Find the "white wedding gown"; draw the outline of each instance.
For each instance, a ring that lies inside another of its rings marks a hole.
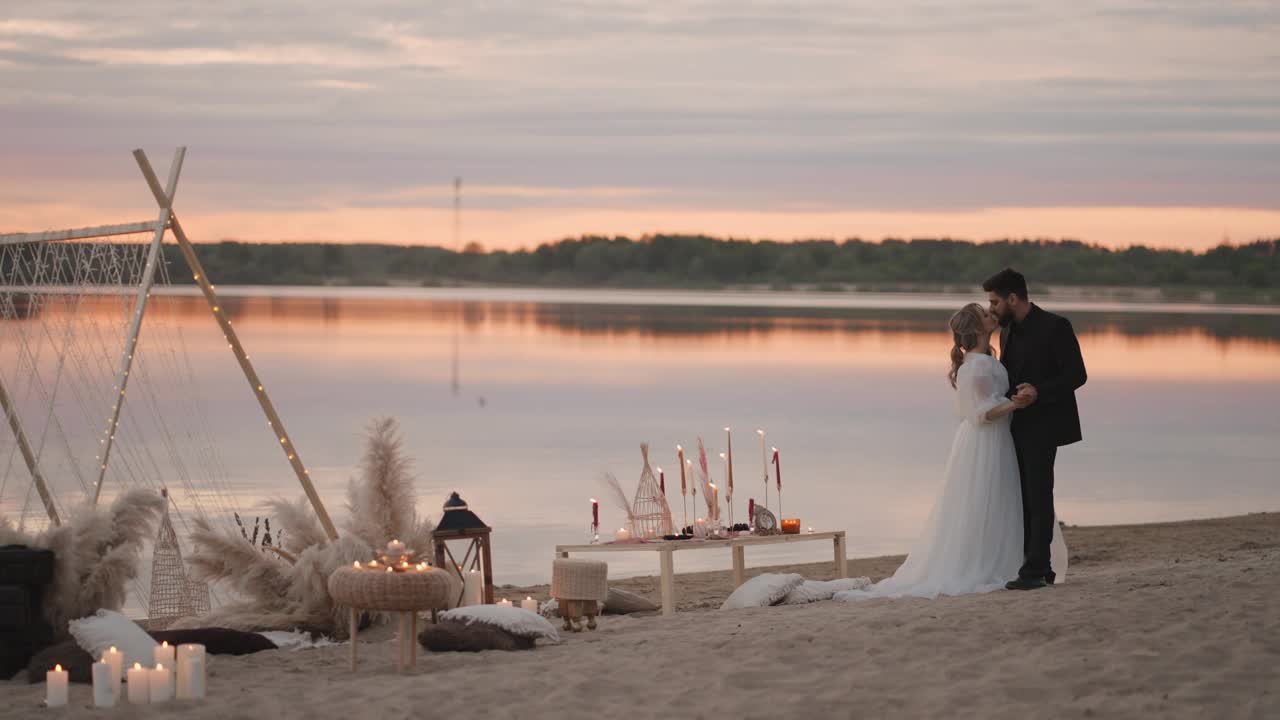
[[[1004,402],[1009,386],[1008,374],[999,361],[987,354],[969,353],[958,372],[954,411],[962,419],[957,429],[946,468],[942,490],[917,541],[895,574],[864,590],[838,592],[834,599],[848,601],[874,598],[912,596],[932,598],[942,594],[954,595],[992,591],[1016,577],[1023,560],[1023,521],[1019,473],[1008,415],[988,423],[984,413]],[[1050,561],[1059,583],[1066,579],[1067,550],[1059,527],[1055,524]]]

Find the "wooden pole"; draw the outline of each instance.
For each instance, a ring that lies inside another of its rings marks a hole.
[[[45,507],[51,522],[54,526],[60,525],[60,519],[52,498],[39,467],[38,460],[33,452],[17,415],[16,409],[12,404],[4,384],[0,380],[0,403],[15,437],[24,460],[28,467],[39,495]]]
[[[141,327],[160,257],[161,244],[171,216],[171,206],[185,154],[185,147],[180,147],[175,152],[163,200],[160,204],[160,211],[139,288],[134,310],[113,391],[119,391],[113,397],[111,416],[105,434],[104,443],[99,461],[98,476],[94,489],[92,504],[96,506],[99,500],[125,397],[125,393]]]
[[[338,533],[303,464],[239,339],[222,309],[213,286],[209,281],[176,215],[170,209],[168,223],[195,280],[201,289],[233,353],[261,406],[273,431],[288,459],[323,528],[330,539],[338,539]],[[164,207],[170,203],[170,199],[161,186],[143,150],[134,150],[135,158],[158,204]]]
[[[483,564],[482,570],[484,587],[483,591],[484,603],[490,605],[494,604],[493,579],[493,573],[490,540],[490,534],[487,532],[478,540],[481,544],[481,556]]]
[[[131,223],[62,230],[27,233],[18,233],[0,234],[0,245],[73,240],[78,239],[104,237],[153,231],[157,229],[157,224],[154,220]]]

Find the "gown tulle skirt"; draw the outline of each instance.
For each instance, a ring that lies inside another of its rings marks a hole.
[[[1023,518],[1019,473],[1008,416],[989,423],[966,418],[957,429],[946,468],[943,486],[923,530],[905,561],[892,576],[864,590],[837,593],[836,599],[847,601],[873,598],[910,596],[932,598],[941,594],[954,595],[997,590],[1016,577],[1023,560]],[[1050,558],[1058,583],[1066,580],[1067,548],[1056,522]]]

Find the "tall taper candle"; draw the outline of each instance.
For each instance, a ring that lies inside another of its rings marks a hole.
[[[686,467],[682,445],[677,445],[678,457],[678,461],[680,466],[681,480],[682,510],[682,528],[688,526],[687,513],[687,490]]]
[[[727,478],[728,472],[728,462],[726,453],[719,453],[719,456],[722,461],[722,472]],[[716,493],[717,503],[717,515],[719,510],[718,501],[718,487]],[[732,524],[732,512],[730,509],[730,524]]]
[[[760,439],[763,477],[765,493],[764,502],[764,507],[768,509],[769,477],[768,467],[769,463],[766,446],[766,434],[764,429],[756,429]]]
[[[660,466],[658,469],[660,488],[661,493],[664,497],[666,496],[665,483],[665,476],[663,471]]]
[[[729,521],[730,525],[734,524],[734,512],[733,505],[734,483],[731,428],[727,427],[725,428],[727,439],[727,485],[726,500],[729,511]]]
[[[773,462],[775,466],[776,479],[778,498],[779,496],[779,516],[781,519],[782,513],[782,500],[781,496],[782,486],[780,464],[780,455],[778,450],[775,446],[773,449]]]

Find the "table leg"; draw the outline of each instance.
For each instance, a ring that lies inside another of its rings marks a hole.
[[[733,585],[735,589],[741,586],[745,580],[745,548],[741,546],[735,546],[731,548],[732,555],[733,577]]]
[[[569,553],[567,552],[559,552],[558,555],[559,558],[565,559],[569,558]]]
[[[835,575],[836,579],[843,579],[848,577],[848,565],[846,535],[841,534],[836,536],[834,541],[835,567]]]
[[[416,611],[411,614],[411,630],[409,639],[410,645],[410,656],[411,668],[416,669],[417,651],[418,640],[417,639],[418,614]]]
[[[408,642],[408,630],[410,618],[410,613],[405,612],[401,612],[399,620],[399,670],[402,675],[407,670],[408,664],[409,647]]]
[[[350,658],[351,670],[354,672],[357,666],[357,643],[358,621],[358,612],[355,608],[351,608],[349,612],[350,628],[350,636],[349,640],[351,645]]]
[[[663,550],[660,554],[661,576],[660,583],[661,587],[662,609],[663,616],[673,616],[675,611],[674,575],[673,560],[673,550]]]

